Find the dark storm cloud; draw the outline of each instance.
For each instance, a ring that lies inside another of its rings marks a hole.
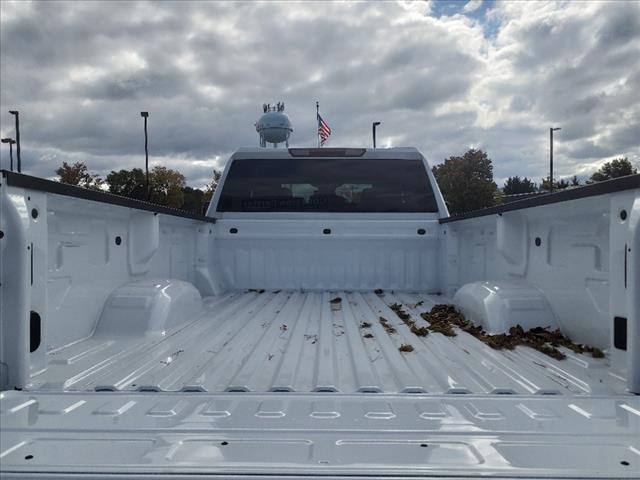
[[[638,39],[640,35],[640,9],[627,8],[623,2],[617,2],[609,5],[612,10],[609,20],[604,23],[599,30],[597,36],[600,45],[604,48],[609,48],[617,46],[624,46],[631,42]]]
[[[151,161],[181,170],[193,185],[202,185],[237,147],[258,144],[254,126],[263,103],[284,100],[294,124],[293,145],[315,144],[315,100],[320,99],[322,112],[333,129],[331,145],[369,146],[371,121],[382,121],[378,142],[383,146],[415,145],[435,163],[473,147],[486,148],[493,159],[498,180],[517,174],[539,179],[546,173],[548,125],[562,124],[557,147],[559,173],[565,175],[591,170],[610,156],[625,155],[638,162],[638,109],[640,5],[631,2],[589,3],[497,2],[482,18],[460,13],[431,17],[429,2],[332,3],[166,2],[1,2],[0,106],[0,129],[3,136],[14,133],[9,108],[21,109],[24,164],[31,173],[49,177],[62,161],[84,161],[97,173],[140,165],[143,158],[141,110],[150,110]],[[495,32],[489,38],[484,35],[488,23]]]

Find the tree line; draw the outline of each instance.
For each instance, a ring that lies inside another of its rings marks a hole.
[[[494,180],[492,162],[485,151],[478,149],[470,149],[461,156],[453,156],[446,159],[444,163],[437,165],[432,169],[448,207],[450,214],[458,214],[470,211],[489,207],[515,199],[522,199],[519,195],[526,194],[546,193],[550,191],[551,183],[549,177],[541,179],[539,185],[527,177],[513,176],[508,178],[500,189]],[[586,184],[593,183],[638,173],[627,157],[615,159],[604,164],[586,180]],[[556,191],[583,184],[575,174],[572,178],[555,180],[552,185]]]
[[[203,189],[194,188],[187,186],[185,176],[178,171],[161,166],[154,166],[149,172],[149,195],[147,195],[145,173],[139,168],[115,170],[110,172],[105,179],[90,173],[85,163],[81,162],[70,164],[63,162],[62,166],[55,171],[60,182],[98,190],[106,190],[114,194],[141,200],[147,200],[162,205],[197,213],[203,213],[211,199],[220,179],[221,172],[214,170],[211,182]],[[448,207],[450,214],[457,214],[488,207],[515,199],[520,199],[520,195],[550,192],[550,178],[542,178],[539,184],[526,177],[514,176],[508,178],[500,189],[494,180],[492,162],[485,151],[478,149],[470,149],[461,156],[452,156],[432,169]],[[638,173],[636,169],[627,158],[617,158],[604,164],[586,180],[587,184]],[[582,185],[580,179],[575,175],[571,178],[554,181],[554,191]]]
[[[154,166],[149,173],[149,191],[147,195],[145,172],[139,168],[115,170],[110,172],[104,179],[97,175],[91,174],[84,162],[78,162],[71,164],[63,162],[62,166],[55,170],[60,182],[96,190],[106,191],[118,195],[140,200],[148,201],[162,205],[196,213],[202,214],[209,203],[221,177],[221,172],[213,170],[212,180],[202,189],[187,186],[185,176],[178,171],[161,166]]]

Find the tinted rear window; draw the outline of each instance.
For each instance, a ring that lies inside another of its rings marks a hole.
[[[418,160],[343,158],[339,159],[293,158],[289,159],[243,159],[234,161],[226,178],[217,208],[218,212],[358,212],[362,213],[385,212],[438,212],[437,205],[423,162]]]

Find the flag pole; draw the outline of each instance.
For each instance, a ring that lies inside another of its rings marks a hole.
[[[316,101],[316,114],[317,112],[316,118],[316,122],[317,126],[316,130],[317,134],[317,145],[319,149],[320,147],[320,143],[319,124],[319,103],[320,102]]]

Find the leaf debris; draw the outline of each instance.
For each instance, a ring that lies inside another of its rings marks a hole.
[[[305,340],[312,340],[311,343],[312,344],[316,344],[318,340],[318,335],[316,334],[305,334],[304,337]]]
[[[383,317],[379,317],[379,323],[381,324],[388,334],[393,334],[397,333],[397,331],[394,327],[390,325],[387,319]]]
[[[421,317],[430,323],[429,330],[448,336],[456,336],[454,326],[472,335],[492,348],[497,349],[506,349],[511,350],[520,345],[531,347],[553,358],[561,360],[567,357],[557,348],[562,346],[578,353],[590,353],[593,358],[604,358],[604,353],[599,348],[573,342],[558,329],[552,330],[548,327],[535,327],[526,331],[519,325],[510,328],[508,334],[489,334],[480,326],[475,325],[464,317],[453,305],[443,304],[437,304],[428,312],[421,313]]]
[[[412,333],[418,336],[424,337],[428,335],[429,331],[428,327],[418,327],[416,323],[407,312],[403,309],[401,304],[395,303],[389,306],[394,312],[410,329]]]
[[[410,316],[407,312],[402,309],[402,305],[400,304],[394,303],[389,306],[391,310],[393,310],[396,315],[403,321],[410,318]]]

